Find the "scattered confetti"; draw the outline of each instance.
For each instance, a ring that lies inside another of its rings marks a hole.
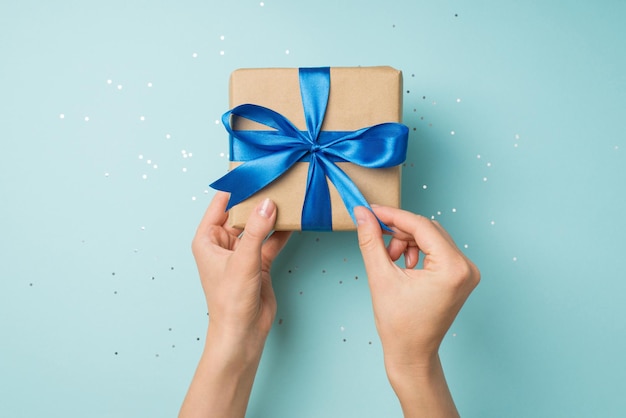
[[[102,165],[97,165],[100,161],[93,165],[96,171],[88,174],[92,177],[100,177],[100,182],[93,182],[107,192],[112,191],[114,186],[118,184],[124,187],[134,187],[132,193],[141,193],[164,186],[159,184],[159,180],[170,182],[179,181],[179,184],[173,184],[174,188],[190,181],[192,177],[198,173],[198,178],[203,181],[200,189],[194,189],[190,192],[183,188],[178,188],[182,193],[182,198],[192,211],[199,210],[202,204],[209,201],[209,197],[214,191],[202,188],[206,187],[206,172],[195,167],[208,167],[212,169],[212,163],[218,163],[226,165],[221,159],[228,158],[229,152],[219,152],[219,148],[226,149],[224,145],[214,145],[206,146],[206,138],[195,135],[195,126],[186,126],[179,124],[179,118],[173,117],[166,117],[159,120],[156,116],[168,113],[158,113],[164,109],[154,109],[151,102],[144,98],[150,95],[160,94],[164,91],[171,91],[176,88],[184,89],[190,87],[185,85],[173,85],[176,79],[160,78],[155,81],[158,88],[147,93],[146,88],[153,88],[153,82],[148,80],[151,75],[144,76],[136,80],[132,78],[133,74],[111,73],[102,75],[103,69],[99,69],[92,74],[88,74],[88,82],[95,85],[96,93],[94,97],[99,98],[97,89],[104,90],[109,94],[104,97],[108,100],[114,100],[116,104],[129,105],[130,110],[124,117],[129,116],[135,130],[139,130],[145,136],[128,145],[127,151],[122,151],[122,159],[127,162],[127,160],[136,161],[133,155],[142,163],[132,168],[140,171],[130,171],[129,175],[124,168],[117,165],[116,156],[113,151],[108,155],[104,155],[102,159]],[[498,177],[506,167],[507,161],[496,155],[491,145],[502,138],[479,138],[481,134],[470,135],[471,132],[478,132],[477,130],[467,129],[465,122],[459,125],[458,121],[464,121],[472,113],[462,113],[468,111],[466,103],[480,107],[481,105],[475,97],[466,96],[467,92],[474,89],[458,91],[453,95],[446,97],[439,97],[434,101],[432,96],[437,94],[429,90],[427,95],[418,96],[424,91],[418,90],[422,87],[415,86],[423,83],[424,75],[428,76],[429,74],[419,74],[411,74],[409,80],[404,80],[414,84],[403,89],[412,103],[408,103],[407,112],[413,111],[410,115],[412,119],[409,125],[414,132],[411,137],[415,142],[422,141],[426,144],[426,150],[430,151],[428,141],[432,141],[435,146],[442,146],[442,142],[436,142],[443,138],[445,147],[452,147],[458,145],[460,149],[451,149],[451,153],[455,158],[450,159],[445,152],[438,153],[443,159],[441,167],[451,167],[445,163],[456,163],[456,155],[461,155],[466,159],[452,169],[438,169],[432,172],[445,178],[433,180],[430,170],[430,164],[420,165],[421,161],[427,161],[427,157],[409,155],[409,160],[402,165],[408,168],[414,182],[408,191],[409,199],[422,200],[414,205],[419,209],[424,209],[426,216],[429,212],[432,220],[450,217],[457,225],[462,225],[467,222],[471,222],[475,209],[484,202],[493,195],[485,195],[485,191],[490,191],[494,187],[504,185],[505,176]],[[308,278],[300,276],[325,274],[324,280],[334,285],[338,284],[343,285],[345,277],[346,286],[339,289],[334,288],[335,292],[348,294],[351,287],[367,288],[367,279],[359,281],[359,276],[354,273],[362,271],[352,267],[359,265],[356,261],[351,259],[350,264],[344,253],[331,254],[327,268],[322,269],[320,264],[312,265],[303,263],[303,269],[299,272],[297,267],[287,269],[283,264],[279,272],[286,276],[285,271],[290,275],[282,278],[289,287],[289,294],[292,295],[296,292],[303,296],[304,291],[297,288],[299,286],[309,286],[301,284]],[[150,215],[143,218],[139,217],[131,219],[128,228],[134,235],[131,240],[125,241],[124,245],[119,250],[127,258],[131,250],[139,255],[133,259],[133,263],[146,257],[149,267],[155,269],[141,272],[140,278],[142,285],[154,289],[167,283],[168,276],[162,271],[158,271],[159,262],[150,263],[153,259],[158,260],[148,245],[148,241],[158,234],[164,233],[159,226],[155,225],[154,218]],[[107,123],[113,125],[120,121],[113,119],[118,113],[107,113],[107,109],[95,108],[88,103],[67,103],[63,101],[61,103],[53,104],[51,108],[46,110],[47,117],[57,124],[59,129],[68,129],[74,121],[84,130],[93,131],[96,126],[99,128]],[[238,35],[234,37],[229,33],[229,45],[225,43],[226,35],[217,33],[207,34],[214,46],[209,49],[203,49],[202,40],[196,40],[196,44],[189,46],[182,45],[182,50],[175,51],[179,60],[182,55],[184,68],[185,71],[195,71],[194,77],[204,77],[203,82],[214,75],[198,72],[200,68],[191,68],[200,65],[206,65],[215,64],[219,59],[223,64],[225,61],[215,55],[225,56],[231,42],[240,36],[236,29],[230,28]],[[101,276],[105,275],[107,280],[103,280],[106,286],[102,292],[115,303],[114,308],[118,307],[126,296],[131,295],[130,288],[124,287],[126,282],[134,279],[132,274],[127,271],[123,271],[121,267],[117,272],[108,273],[113,269],[109,266],[104,268],[104,272],[97,273]],[[464,204],[465,200],[456,201],[462,204],[460,211],[457,207],[451,207],[450,200],[453,196],[446,194],[446,190],[457,190],[453,187],[460,184],[455,184],[452,188],[446,189],[441,186],[444,182],[438,180],[446,180],[464,182],[461,186],[468,186],[467,195],[477,199],[474,207]],[[518,126],[503,133],[505,147],[509,150],[506,155],[514,154],[518,159],[521,151],[514,151],[510,150],[511,145],[516,148],[522,146],[524,153],[529,148],[526,144],[528,133],[524,134],[525,138],[521,139],[520,133],[515,133],[515,129],[525,130],[523,126]],[[496,221],[488,218],[478,221],[481,227],[489,230],[492,234],[503,233],[501,229],[507,229],[513,221],[505,216],[512,214],[493,212],[490,216],[497,217],[499,228],[490,228],[486,225],[495,226]],[[357,330],[351,328],[350,335],[346,335],[346,326],[342,325],[338,327],[342,335],[335,335],[332,343],[338,342],[338,336],[344,343],[348,340],[342,337],[351,336],[351,343],[357,341],[361,344],[373,345],[372,341],[368,341],[368,336],[374,338],[374,335],[359,336],[353,331]],[[176,348],[176,344],[172,344],[173,341],[167,341],[157,347],[153,346],[145,349],[142,355],[151,359],[160,357],[160,353],[168,347]],[[290,39],[279,39],[277,43],[268,47],[275,53],[281,56],[290,55],[292,51],[288,47],[297,47],[288,43]],[[326,242],[334,240],[326,239],[327,235],[322,235],[322,238],[317,237],[313,240],[318,243],[316,251],[326,251]],[[124,357],[130,357],[128,352],[124,351],[124,347],[112,347],[105,348],[104,357],[109,356],[109,362],[111,349],[119,348],[114,352],[115,357],[124,352]],[[606,154],[611,150],[618,151],[621,145],[605,143],[601,147],[601,151]],[[214,110],[209,106],[208,118],[199,122],[201,127],[212,126],[211,115]],[[314,298],[318,297],[315,291],[309,291],[307,287],[303,287],[307,289],[307,298],[302,298],[297,301],[303,304],[310,298],[317,302]],[[193,341],[193,335],[184,336],[185,343],[177,341],[178,351],[184,350],[184,345]],[[466,173],[464,165],[468,165],[472,169],[482,170],[475,174],[471,174],[465,178]],[[193,161],[188,162],[194,155],[186,149],[181,150],[182,146],[195,148],[198,153]],[[418,189],[428,190],[429,186],[425,184],[420,185],[419,183],[437,181],[427,193],[420,193]],[[256,7],[263,7],[267,4],[263,1],[250,4],[246,7],[251,7],[256,11]],[[467,15],[463,22],[455,20],[453,25],[448,20],[448,26],[456,26],[460,23],[466,24],[467,19],[472,16]],[[238,51],[230,49],[228,53],[227,61],[236,56]],[[138,181],[139,175],[144,180],[148,179],[147,171],[151,173],[151,182],[143,183]],[[504,259],[508,258],[509,263],[518,261],[518,256],[508,256],[504,255]],[[476,251],[485,251],[484,245],[473,243]],[[444,11],[444,16],[452,15],[456,18],[460,15],[449,10]],[[267,9],[267,13],[273,12],[279,6],[274,3]],[[162,58],[165,63],[178,58],[165,55]],[[42,283],[38,282],[37,289],[28,290],[32,295],[41,289]],[[297,321],[288,316],[289,326],[297,326]],[[334,267],[331,262],[340,263],[342,259],[344,263],[339,270]],[[285,58],[283,60],[295,59],[302,51],[296,48],[296,56]],[[436,121],[448,120],[450,124],[438,126]],[[213,120],[216,127],[221,127],[222,121],[218,118]],[[168,97],[157,98],[168,106],[173,103],[167,103]],[[148,121],[148,124],[141,125],[142,129],[138,129],[137,119],[142,122]],[[620,154],[609,153],[612,159],[622,158]],[[203,53],[203,60],[192,61],[188,59],[190,54],[192,59],[196,59]],[[26,282],[22,283],[22,287],[34,287],[33,283]],[[188,173],[188,167],[192,167],[189,175],[179,176],[180,170],[184,173]],[[445,174],[445,170],[451,170],[455,171],[455,176]],[[389,20],[383,22],[384,30],[388,31]],[[124,71],[124,66],[107,66],[104,71],[108,68],[118,68]],[[316,235],[303,235],[310,246],[310,238]],[[432,120],[437,128],[429,131],[425,129],[426,126],[433,127]],[[69,119],[61,123],[54,121],[56,114],[60,120]],[[456,128],[462,129],[460,137],[456,137]],[[284,318],[278,318],[278,325],[285,324]],[[108,180],[105,180],[106,184],[102,184],[101,175],[106,178],[113,177]],[[154,69],[148,68],[144,74],[157,74],[153,72],[149,73]],[[183,266],[180,270],[180,276],[187,272]],[[168,328],[161,325],[161,330],[167,329],[171,333],[173,328]],[[116,90],[121,92],[124,88],[125,92],[120,94],[110,93]],[[348,252],[347,256],[351,257],[359,252]],[[118,288],[112,290],[110,281],[115,281],[114,286]],[[481,178],[483,183],[488,181],[489,176],[490,185],[481,185]],[[466,250],[471,246],[466,243],[461,246]],[[472,164],[474,157],[479,161],[478,165]],[[201,203],[189,205],[189,199],[193,202],[200,201]],[[90,243],[95,242],[95,237],[88,237]],[[174,270],[174,267],[169,268],[166,263],[164,270]],[[175,352],[166,351],[166,356],[163,360],[167,360],[167,353],[178,354]],[[163,124],[158,128],[153,127],[157,122]],[[173,141],[171,131],[177,132]],[[108,198],[119,195],[111,194],[103,197]],[[352,344],[346,345],[341,348],[352,348]],[[394,23],[390,27],[402,29]],[[218,40],[222,42],[217,48],[215,44]],[[445,111],[451,113],[443,115],[438,112]],[[185,162],[178,159],[178,149],[181,157]],[[188,121],[184,118],[180,118],[183,124]],[[455,106],[454,103],[459,104],[463,102],[464,106]],[[435,149],[435,151],[449,151],[446,149]],[[150,280],[154,282],[149,285],[144,282]],[[82,250],[89,249],[89,246],[82,246]],[[457,337],[457,333],[451,333],[451,337]],[[478,149],[486,154],[477,154]],[[164,179],[169,174],[173,179]],[[126,138],[136,139],[129,134]],[[150,224],[148,233],[145,226]],[[516,265],[519,269],[524,262]],[[93,123],[83,125],[83,121]],[[455,138],[447,138],[447,133]],[[198,146],[202,146],[201,151],[197,151]],[[161,130],[165,130],[169,133],[163,134]],[[437,206],[442,210],[433,210]],[[111,296],[112,294],[120,296],[120,298]],[[137,102],[143,99],[146,103]],[[197,78],[189,78],[194,82]],[[485,167],[495,169],[489,171]],[[92,140],[89,136],[85,135],[87,139]],[[173,264],[180,261],[172,260]],[[202,165],[196,164],[202,160]],[[493,190],[495,196],[498,190]],[[201,341],[200,336],[195,341]],[[417,166],[416,170],[409,169]],[[159,281],[154,280],[158,275]],[[121,357],[118,361],[126,360]],[[166,143],[162,141],[164,135]],[[492,161],[496,161],[494,168]],[[160,167],[160,171],[153,172]],[[175,281],[170,280],[172,286]],[[201,53],[196,52],[198,50],[204,51]],[[410,162],[412,157],[415,163]],[[69,114],[63,113],[67,111],[71,112]],[[620,142],[619,138],[613,140]],[[354,281],[349,279],[354,276]],[[192,48],[198,48],[195,52]],[[106,78],[107,74],[112,78]],[[213,113],[214,119],[217,114]],[[199,179],[193,178],[194,182]],[[392,32],[397,35],[401,33]],[[172,109],[167,107],[166,111]],[[141,155],[136,153],[142,151]],[[194,123],[199,120],[197,117]],[[170,81],[170,85],[165,84]],[[137,92],[137,97],[133,96]],[[123,102],[128,99],[128,103]],[[92,145],[90,143],[84,147]],[[410,196],[412,194],[420,196]],[[336,333],[336,323],[334,327]],[[203,84],[202,88],[207,87]],[[515,104],[511,101],[510,105]],[[439,101],[442,105],[438,106]],[[136,103],[140,106],[135,107]],[[422,102],[419,102],[421,96]],[[140,195],[142,198],[146,195]],[[281,330],[285,332],[286,328]],[[450,213],[458,215],[450,215]],[[137,230],[145,232],[141,233]]]

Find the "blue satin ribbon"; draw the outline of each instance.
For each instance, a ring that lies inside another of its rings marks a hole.
[[[322,131],[321,127],[324,119],[330,90],[330,67],[318,68],[299,68],[299,81],[307,131],[300,131],[284,116],[270,109],[252,104],[239,105],[222,115],[222,122],[230,135],[231,147],[230,160],[245,162],[210,185],[213,188],[231,193],[226,211],[261,190],[286,172],[297,162],[308,161],[309,165],[301,222],[301,230],[332,230],[332,211],[327,177],[334,184],[355,224],[354,207],[359,206],[371,207],[348,175],[334,163],[347,162],[370,168],[393,167],[405,161],[408,137],[408,127],[398,123],[385,123],[364,128],[354,131]],[[229,121],[233,115],[252,120],[274,130],[233,130]],[[381,227],[389,230],[381,221]]]

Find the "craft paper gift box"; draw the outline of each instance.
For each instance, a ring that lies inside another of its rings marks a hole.
[[[269,196],[278,206],[275,230],[355,230],[355,224],[351,211],[354,206],[372,204],[400,207],[401,162],[405,160],[408,132],[406,126],[400,124],[402,113],[402,73],[390,67],[334,67],[305,69],[289,68],[245,69],[235,70],[230,77],[230,111],[224,114],[222,120],[230,134],[230,172],[212,184],[214,188],[231,192],[229,224],[243,229],[250,213],[260,201]],[[334,167],[339,167],[357,187],[355,193]],[[247,173],[243,167],[254,165]],[[317,165],[310,167],[315,157]],[[236,136],[244,136],[243,143]],[[272,145],[282,141],[281,147]],[[277,170],[276,165],[286,166]]]

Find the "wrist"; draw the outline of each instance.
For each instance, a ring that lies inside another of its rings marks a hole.
[[[386,372],[391,384],[395,388],[394,384],[401,385],[404,380],[419,381],[426,381],[433,376],[436,371],[441,368],[440,360],[437,352],[435,352],[419,356],[403,356],[385,355],[384,361]]]
[[[255,330],[242,331],[223,327],[216,323],[214,324],[210,322],[207,332],[206,342],[204,351],[220,362],[224,366],[237,366],[244,367],[250,364],[258,364],[260,360],[267,336],[267,334],[263,332]]]
[[[459,416],[448,388],[443,369],[437,351],[427,357],[420,358],[410,362],[393,359],[385,358],[385,366],[390,383],[400,402],[404,416],[408,418],[432,417],[450,418]]]
[[[252,387],[261,356],[266,337],[251,335],[246,339],[244,334],[223,329],[215,323],[209,325],[204,350],[179,415],[182,418],[206,416],[209,410],[211,417],[220,418],[244,418]]]
[[[433,342],[424,343],[408,340],[396,339],[391,341],[387,340],[383,342],[383,350],[385,366],[389,375],[401,374],[405,372],[410,371],[417,373],[426,373],[439,364],[439,343]]]

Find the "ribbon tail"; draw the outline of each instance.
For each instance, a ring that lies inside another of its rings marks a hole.
[[[305,196],[301,218],[301,226],[302,230],[309,230],[328,231],[332,230],[332,213],[330,197],[330,193],[324,169],[320,165],[317,154],[312,154],[309,166]]]
[[[286,150],[284,151],[275,153],[246,162],[232,170],[211,184],[210,187],[219,190],[231,193],[226,210],[228,210],[242,201],[253,195],[271,183],[283,174],[308,151],[302,149],[299,153],[292,150]]]
[[[371,207],[358,188],[346,173],[342,170],[334,163],[324,158],[320,158],[320,165],[322,165],[326,174],[330,180],[335,186],[339,193],[355,225],[357,225],[356,218],[354,214],[354,208],[357,206],[364,206],[374,213]],[[376,216],[380,226],[384,230],[393,233],[393,231]]]

